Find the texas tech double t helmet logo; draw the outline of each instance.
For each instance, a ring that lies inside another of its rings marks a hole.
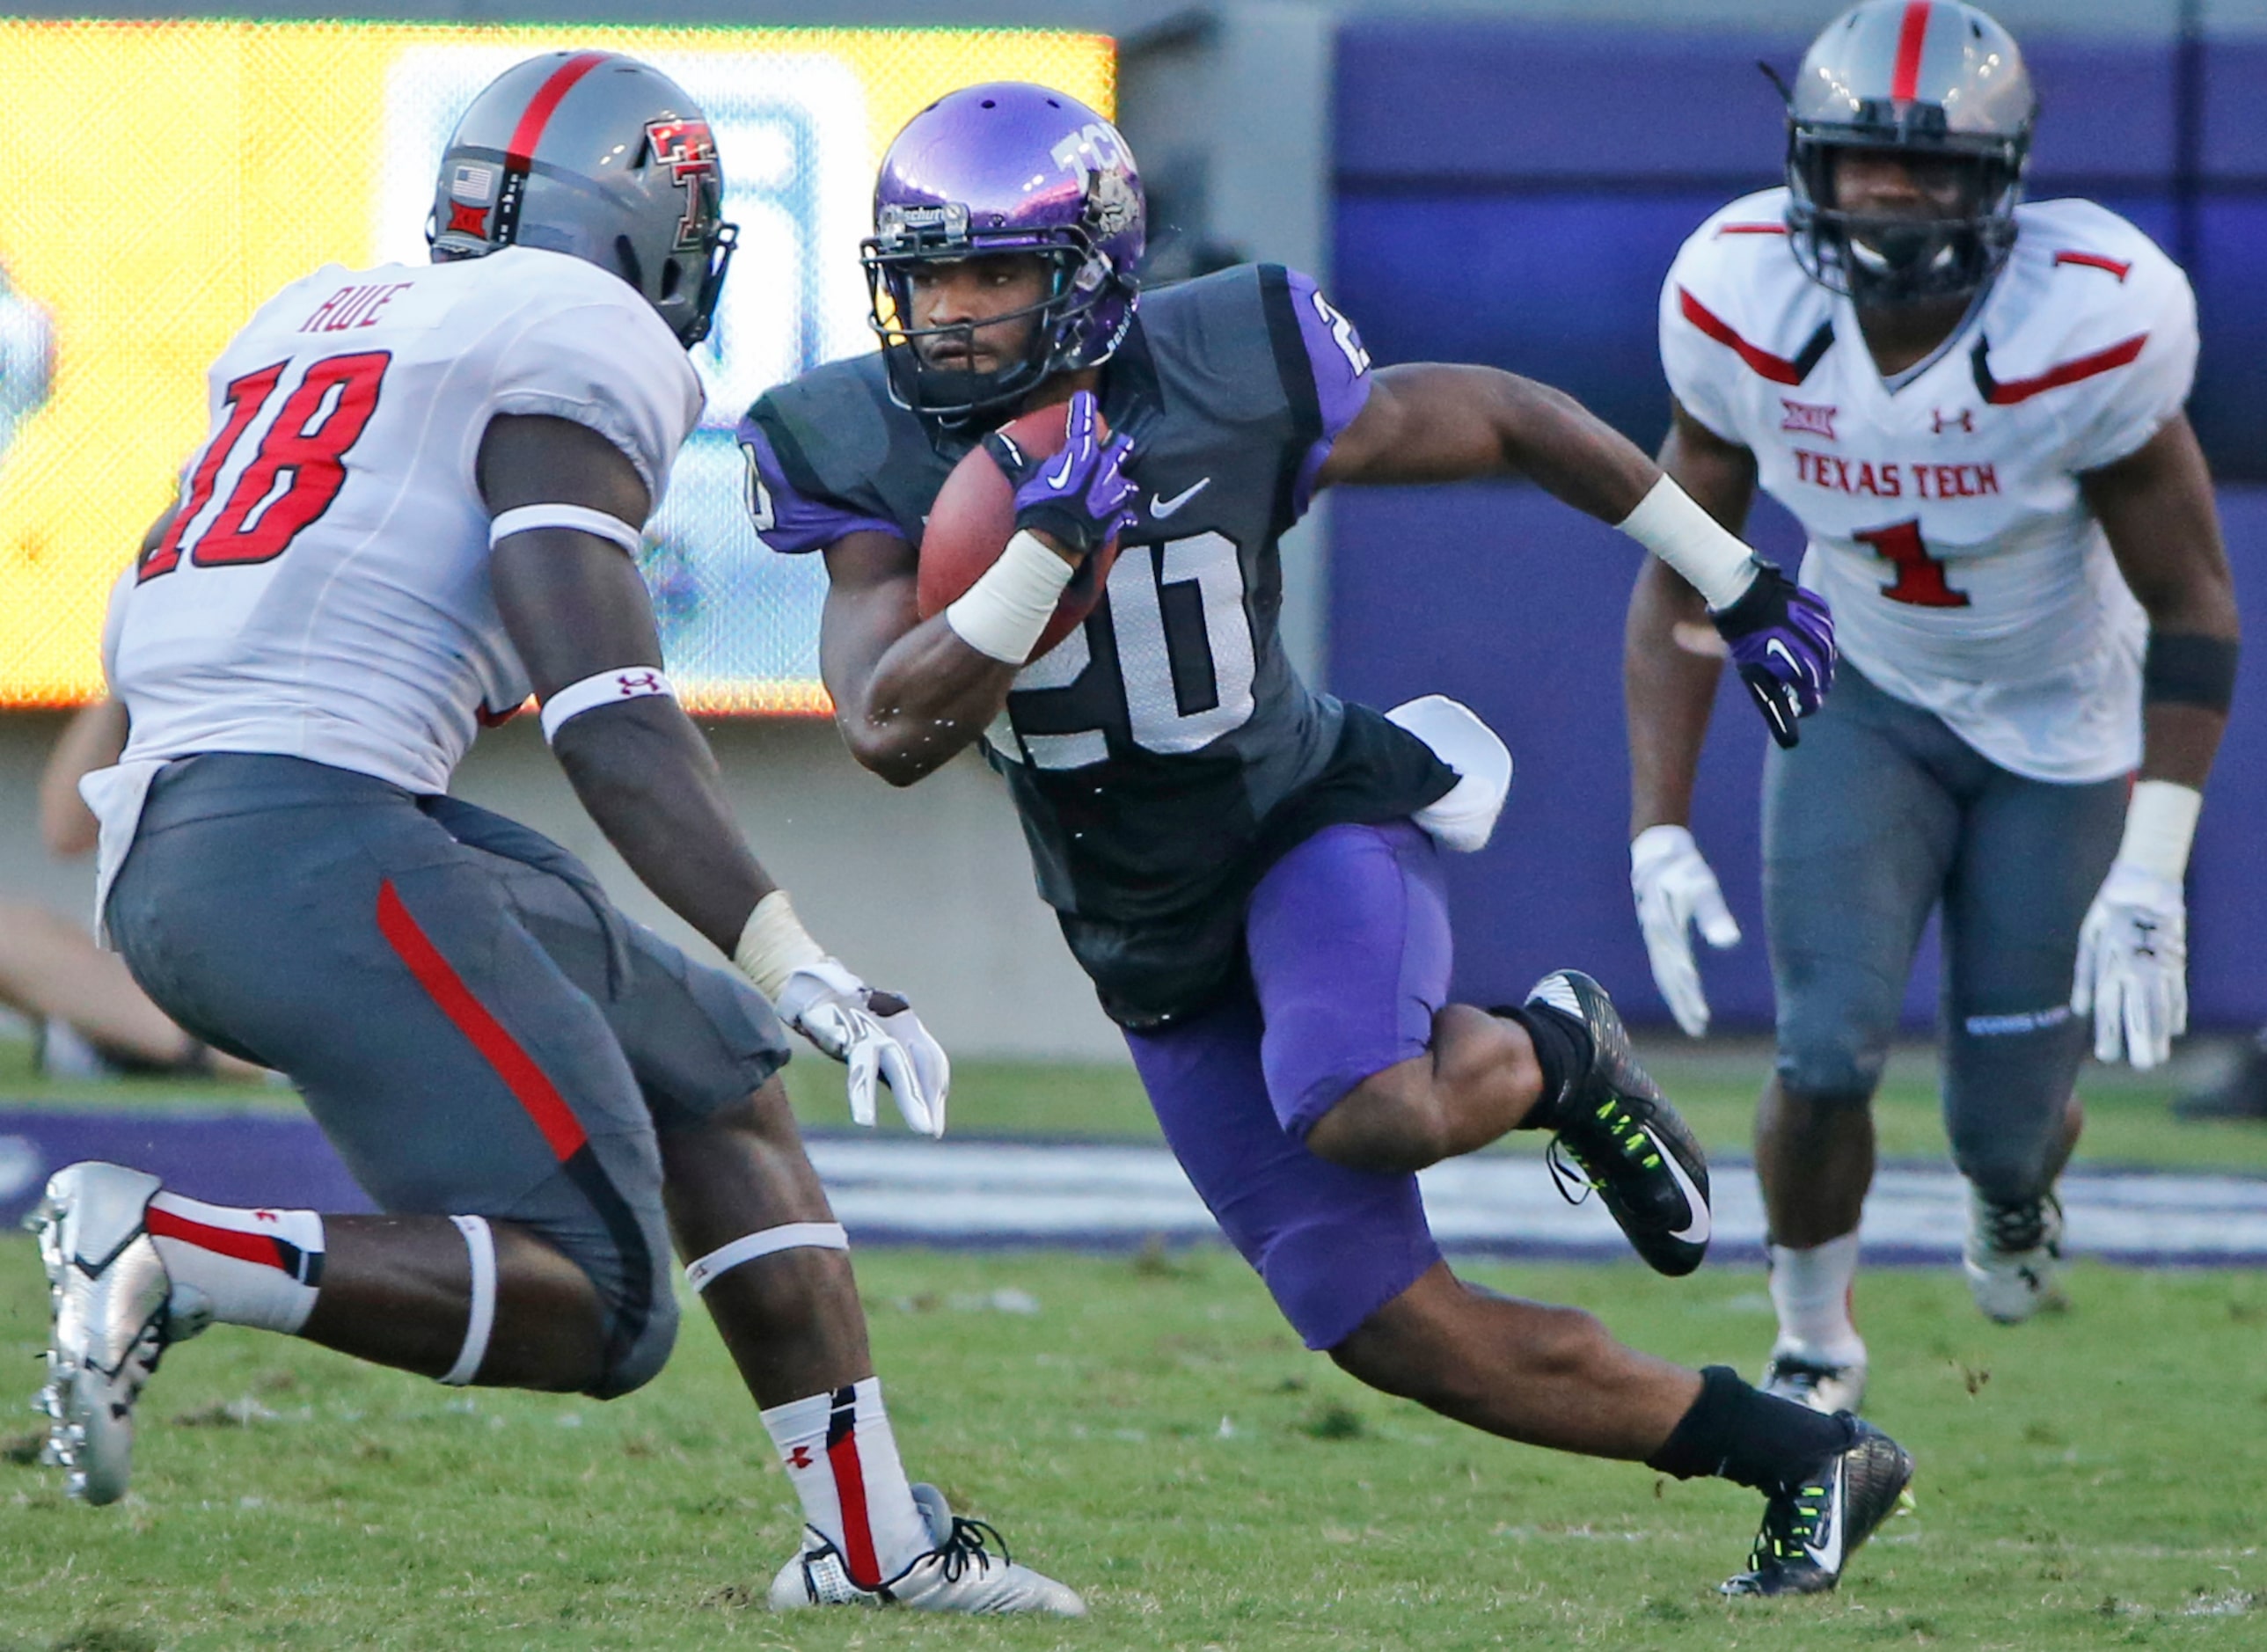
[[[701,246],[704,224],[712,202],[721,196],[721,176],[710,128],[704,119],[672,119],[649,121],[644,128],[654,166],[666,166],[673,181],[685,191],[684,214],[679,226],[678,251],[692,251]]]
[[[485,89],[465,113],[442,158],[429,235],[436,260],[482,256],[513,244],[562,253],[603,268],[635,287],[688,347],[707,335],[737,231],[722,217],[723,181],[711,128],[703,111],[666,76],[633,59],[604,51],[552,53],[514,66]]]

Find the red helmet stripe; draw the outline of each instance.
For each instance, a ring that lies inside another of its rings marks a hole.
[[[597,51],[576,52],[557,68],[541,85],[520,117],[508,146],[506,165],[525,172],[532,164],[533,154],[553,114],[571,87],[612,54]]]
[[[1917,99],[1920,66],[1933,9],[1932,0],[1909,0],[1902,20],[1890,94],[1893,101],[1910,102]]]

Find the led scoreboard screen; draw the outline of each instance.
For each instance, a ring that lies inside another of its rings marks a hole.
[[[647,534],[642,558],[672,674],[690,704],[707,712],[824,712],[815,648],[824,574],[816,558],[774,555],[752,534],[733,425],[758,393],[818,363],[874,348],[858,254],[880,153],[905,121],[944,91],[984,79],[1042,80],[1107,111],[1112,105],[1115,55],[1106,37],[1033,31],[470,27],[344,24],[0,22],[0,707],[78,704],[102,694],[99,630],[111,586],[180,484],[179,471],[205,434],[206,369],[253,310],[282,285],[325,263],[421,262],[438,157],[459,114],[495,74],[526,55],[567,47],[617,49],[654,63],[705,106],[715,136],[740,243],[711,336],[693,352],[708,404]]]

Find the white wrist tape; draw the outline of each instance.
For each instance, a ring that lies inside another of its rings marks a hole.
[[[471,1305],[465,1341],[454,1365],[439,1380],[447,1385],[466,1385],[473,1382],[483,1362],[491,1338],[497,1300],[497,1262],[492,1230],[485,1219],[476,1215],[454,1215],[451,1219],[466,1240],[471,1265]]]
[[[828,956],[800,924],[783,890],[774,890],[757,904],[745,923],[734,952],[734,961],[767,998],[776,1002],[789,978],[799,969],[826,961]]]
[[[1663,474],[1636,508],[1616,526],[1638,541],[1698,590],[1712,612],[1728,608],[1747,591],[1756,575],[1757,563],[1748,546],[1724,528],[1667,474]]]
[[[686,1265],[686,1280],[696,1294],[703,1291],[721,1274],[752,1260],[793,1248],[849,1249],[847,1231],[838,1222],[804,1222],[785,1224],[745,1235]]]
[[[571,719],[598,707],[627,700],[657,695],[675,698],[675,688],[667,676],[657,666],[625,666],[594,674],[563,687],[543,703],[540,715],[541,728],[547,745],[554,740],[559,728]]]
[[[1027,663],[1076,569],[1029,532],[1017,532],[999,556],[966,592],[944,609],[945,622],[967,645],[993,658],[1019,667]]]
[[[2140,867],[2175,883],[2181,882],[2187,866],[2202,800],[2197,789],[2166,781],[2143,780],[2134,785],[2117,861]]]
[[[591,508],[561,503],[545,503],[510,509],[492,518],[489,540],[491,548],[510,535],[543,528],[562,528],[583,532],[610,541],[635,557],[642,550],[642,538],[640,528],[607,513]]]

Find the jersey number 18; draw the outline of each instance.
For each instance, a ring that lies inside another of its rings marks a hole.
[[[276,391],[290,362],[276,363],[230,382],[222,393],[228,415],[193,467],[188,491],[162,540],[141,565],[137,578],[142,583],[173,570],[186,552],[197,566],[246,565],[272,561],[330,507],[346,481],[345,455],[362,437],[376,408],[390,353],[379,351],[322,358],[312,363],[283,403],[216,518],[192,539],[189,532],[210,503],[217,477]]]

